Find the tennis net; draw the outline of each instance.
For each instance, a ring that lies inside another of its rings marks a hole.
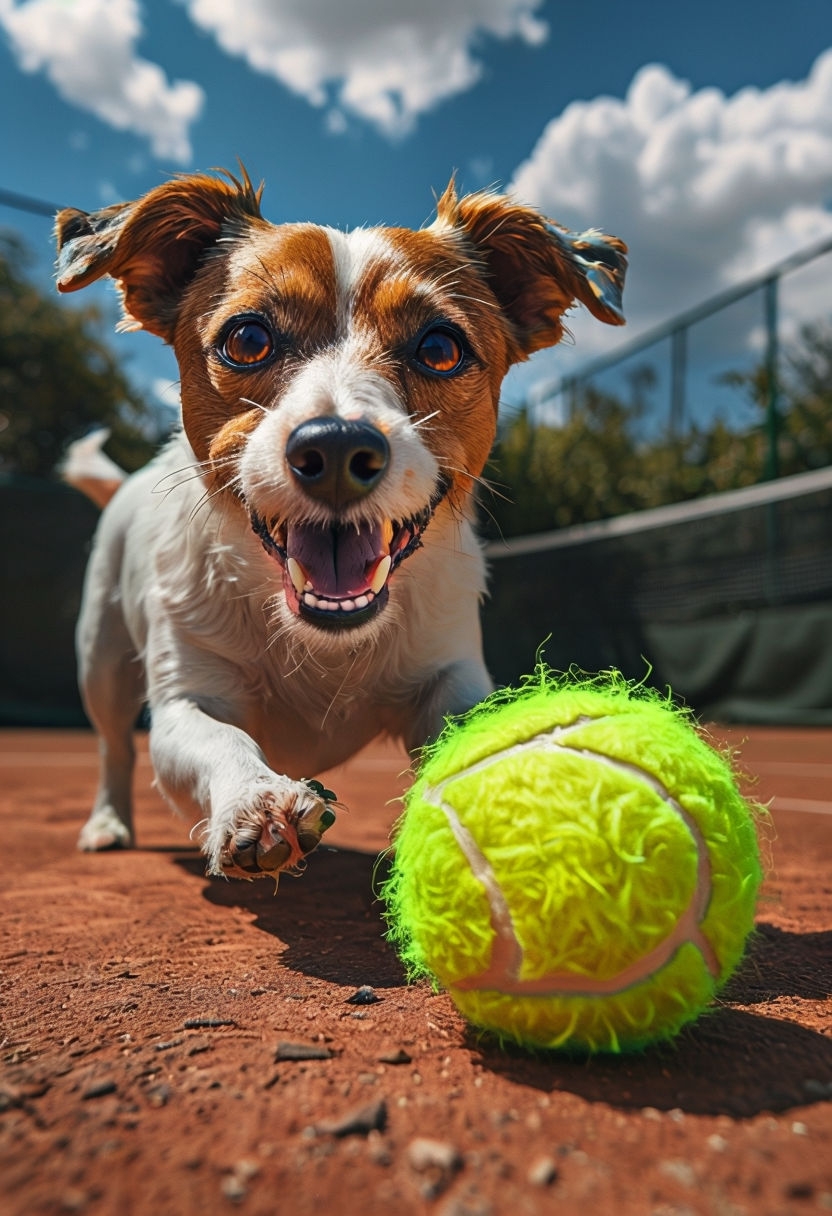
[[[484,609],[485,654],[496,680],[510,683],[533,666],[536,651],[545,640],[544,659],[556,670],[575,665],[591,672],[613,666],[638,679],[651,667],[650,682],[670,688],[702,714],[729,722],[832,725],[832,467],[732,492],[576,527],[490,544],[491,596]]]

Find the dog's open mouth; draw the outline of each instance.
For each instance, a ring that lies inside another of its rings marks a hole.
[[[421,545],[421,538],[445,492],[444,487],[431,504],[418,514],[401,523],[387,520],[349,525],[269,522],[249,507],[252,527],[267,551],[282,566],[284,591],[289,608],[300,617],[323,628],[351,628],[368,622],[387,602],[390,577],[400,564]]]

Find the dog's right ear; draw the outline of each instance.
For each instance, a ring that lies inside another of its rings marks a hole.
[[[182,293],[195,274],[202,255],[223,235],[233,234],[252,221],[261,220],[259,204],[262,188],[255,190],[243,169],[240,180],[227,173],[227,180],[205,174],[181,175],[160,186],[134,202],[114,205],[92,214],[73,209],[61,210],[56,219],[56,240],[58,249],[57,286],[60,292],[72,292],[108,274],[116,280],[121,293],[124,313],[121,329],[143,328],[171,342]]]

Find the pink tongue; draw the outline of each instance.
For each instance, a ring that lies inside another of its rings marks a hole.
[[[368,589],[374,566],[386,550],[383,543],[380,525],[345,528],[323,528],[312,525],[290,525],[287,531],[286,549],[288,556],[299,562],[306,572],[316,593],[339,598],[360,595]]]

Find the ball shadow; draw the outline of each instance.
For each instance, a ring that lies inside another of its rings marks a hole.
[[[832,930],[796,934],[766,923],[758,923],[745,959],[723,992],[723,998],[726,1002],[749,1006],[767,1002],[780,996],[791,996],[811,1000],[826,1000],[832,992]]]
[[[543,1053],[531,1055],[516,1048],[507,1048],[470,1032],[469,1043],[479,1051],[483,1066],[508,1079],[546,1091],[566,1090],[589,1100],[631,1108],[680,1109],[688,1113],[750,1117],[765,1111],[779,1111],[832,1098],[832,1039],[795,1021],[769,1016],[753,1009],[784,996],[824,1001],[832,988],[832,932],[792,933],[767,924],[758,925],[745,960],[723,993],[720,1002],[670,1043],[658,1044],[638,1054],[582,1056]]]
[[[586,1099],[625,1108],[680,1109],[687,1113],[749,1118],[765,1111],[775,1112],[826,1100],[832,1095],[832,1044],[826,1037],[798,1024],[733,1009],[722,1009],[705,1015],[695,1026],[682,1032],[673,1043],[658,1045],[638,1055],[573,1057],[542,1053],[534,1056],[480,1040],[477,1045],[483,1065],[505,1079],[546,1092],[565,1090]]]
[[[764,923],[757,928],[748,956],[718,1005],[670,1043],[657,1045],[638,1054],[582,1056],[530,1051],[500,1043],[473,1028],[464,1032],[463,1043],[487,1069],[509,1081],[549,1093],[564,1090],[588,1100],[624,1108],[680,1109],[688,1113],[743,1117],[805,1105],[832,1097],[832,1040],[794,1021],[767,1016],[761,1007],[779,997],[823,998],[832,986],[832,933],[794,934]],[[381,903],[374,895],[388,868],[375,854],[322,847],[311,859],[301,881],[283,876],[277,894],[269,880],[246,882],[206,877],[201,857],[174,857],[174,863],[203,882],[203,897],[216,906],[245,909],[258,929],[282,942],[281,964],[302,974],[340,985],[370,984],[379,989],[402,987],[405,982],[402,967],[386,939]]]

